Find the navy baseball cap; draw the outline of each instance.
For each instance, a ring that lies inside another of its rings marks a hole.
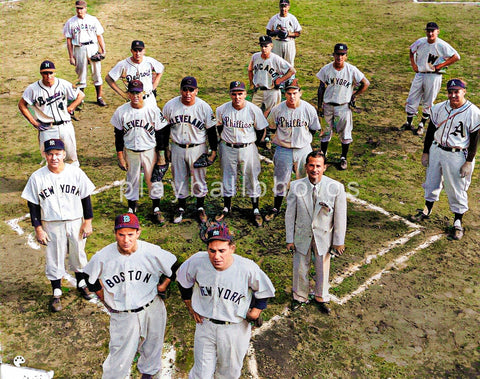
[[[280,0],[279,3],[281,5],[285,4],[288,5],[290,4],[290,1],[288,0]]]
[[[44,151],[47,152],[51,150],[65,150],[65,147],[63,141],[59,139],[51,139],[44,142]]]
[[[428,22],[426,26],[425,30],[437,30],[439,29],[438,25],[434,22]]]
[[[285,90],[292,89],[298,89],[300,90],[301,88],[298,82],[298,80],[297,78],[293,78],[295,79],[288,80],[285,86]]]
[[[239,91],[246,91],[246,88],[244,83],[239,81],[232,81],[230,84],[229,90],[230,92]]]
[[[196,78],[191,76],[187,76],[182,79],[180,86],[182,88],[184,87],[193,88],[195,89],[199,87],[197,87],[197,82]]]
[[[210,227],[207,229],[206,234],[206,241],[207,243],[214,240],[228,241],[229,242],[233,241],[233,236],[230,232],[228,226],[224,223],[212,223]]]
[[[337,43],[334,47],[334,53],[342,53],[346,54],[348,50],[348,48],[346,44],[341,43]]]
[[[267,45],[273,42],[272,41],[272,40],[270,36],[266,35],[265,36],[261,36],[259,39],[259,44],[262,45]]]
[[[135,41],[132,41],[131,47],[132,51],[134,49],[144,49],[145,47],[144,42],[139,40],[134,40]]]
[[[136,79],[131,81],[128,84],[128,92],[143,92],[143,83],[139,80]]]
[[[447,90],[460,89],[464,89],[466,88],[466,84],[463,80],[459,79],[452,79],[447,82]]]
[[[115,219],[115,230],[121,229],[123,228],[140,229],[139,221],[136,215],[132,213],[125,213],[127,214],[122,214],[117,216]]]
[[[46,60],[42,62],[40,66],[40,72],[51,71],[55,71],[55,66],[53,62],[48,60]]]
[[[78,8],[86,8],[87,6],[87,2],[82,0],[77,0],[75,3],[75,7]]]

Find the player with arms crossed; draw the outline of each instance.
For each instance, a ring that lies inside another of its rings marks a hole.
[[[151,379],[161,371],[163,342],[167,316],[163,300],[158,296],[158,292],[164,292],[174,277],[176,257],[172,254],[153,244],[139,240],[141,231],[138,219],[133,213],[118,215],[115,220],[115,242],[105,247],[94,255],[85,268],[89,289],[95,292],[110,311],[110,333],[109,354],[103,364],[103,379],[117,379],[127,377],[137,350],[140,354],[137,365],[138,370],[142,373],[142,379]],[[159,285],[160,278],[165,279]]]
[[[243,181],[242,186],[246,186],[246,193],[251,199],[255,226],[260,226],[264,223],[259,210],[259,199],[261,192],[261,188],[258,178],[261,168],[258,150],[255,144],[263,140],[268,123],[259,107],[247,101],[245,83],[233,80],[230,84],[230,95],[231,101],[218,107],[216,111],[217,126],[221,140],[219,149],[222,172],[222,192],[224,199],[224,207],[222,213],[216,216],[216,221],[222,221],[231,211],[231,201],[236,192],[237,170],[240,164]]]
[[[326,157],[328,145],[332,137],[332,131],[335,129],[339,136],[342,145],[342,149],[340,163],[340,169],[345,170],[347,167],[347,156],[350,145],[352,141],[353,120],[352,113],[350,106],[354,106],[356,98],[367,90],[370,83],[362,72],[356,67],[346,62],[348,46],[344,44],[340,43],[334,46],[334,61],[324,66],[316,75],[320,82],[318,90],[318,111],[319,117],[324,117],[327,124],[327,128],[321,139],[321,149]],[[353,89],[358,86],[356,90]]]
[[[417,113],[421,101],[423,106],[422,118],[415,133],[419,135],[423,134],[425,126],[429,118],[429,111],[433,104],[441,88],[442,80],[442,73],[443,69],[459,60],[460,56],[456,50],[446,42],[438,38],[439,28],[435,22],[428,22],[425,29],[426,36],[419,39],[410,46],[410,61],[412,69],[416,73],[411,85],[405,108],[407,115],[407,120],[403,127],[406,130],[412,130],[412,124],[413,118]]]
[[[291,178],[292,168],[296,175],[296,179],[299,179],[305,175],[305,157],[312,151],[311,144],[314,134],[317,130],[321,130],[321,126],[315,108],[310,104],[305,101],[301,100],[301,89],[297,78],[287,82],[285,89],[286,100],[273,108],[268,118],[270,130],[275,128],[276,132],[273,138],[273,143],[276,145],[274,157],[274,186],[273,191],[275,196],[273,209],[265,217],[265,221],[271,221],[279,214],[283,199],[287,193],[287,189]]]
[[[127,90],[128,84],[131,80],[140,80],[143,84],[145,105],[152,105],[157,106],[156,99],[156,90],[164,71],[164,65],[153,58],[145,56],[145,45],[143,41],[137,40],[133,40],[131,46],[131,50],[132,56],[125,59],[117,63],[106,76],[105,80],[114,91],[127,101],[129,100],[128,92],[124,92],[115,82],[120,78],[124,83]]]
[[[158,107],[145,106],[143,99],[143,83],[138,80],[131,80],[128,85],[129,102],[117,108],[111,119],[111,123],[114,127],[116,149],[119,167],[123,170],[127,171],[125,196],[127,200],[130,213],[135,213],[137,209],[137,202],[139,198],[140,176],[141,167],[143,167],[145,178],[153,205],[154,218],[162,225],[165,221],[160,208],[160,200],[164,192],[162,180],[152,182],[152,174],[155,164],[162,166],[166,165],[161,129],[165,127],[167,123]]]
[[[75,2],[76,12],[76,16],[71,17],[65,24],[63,29],[63,33],[66,38],[70,64],[74,66],[78,79],[77,87],[83,91],[87,84],[87,72],[88,64],[91,64],[92,74],[92,78],[96,89],[97,103],[100,106],[107,106],[102,97],[102,92],[101,61],[106,53],[105,44],[103,36],[104,30],[98,19],[95,17],[87,14],[87,1],[79,0]],[[96,53],[100,53],[101,59],[96,61],[91,59]]]
[[[257,264],[250,260],[235,254],[236,247],[233,238],[226,225],[214,223],[206,231],[207,251],[198,252],[185,261],[178,270],[177,279],[183,300],[196,323],[194,346],[194,365],[189,374],[189,379],[232,378],[240,378],[243,361],[248,349],[251,333],[250,321],[258,320],[262,312],[267,306],[267,299],[274,297],[275,290],[270,280]]]
[[[44,142],[44,148],[47,165],[34,172],[29,179],[21,196],[27,200],[30,213],[31,222],[35,229],[36,240],[41,244],[46,246],[46,276],[50,280],[53,292],[53,296],[50,307],[53,312],[62,310],[60,298],[62,294],[61,281],[65,274],[65,258],[68,252],[70,265],[75,274],[78,290],[85,299],[89,300],[91,296],[86,289],[87,285],[83,271],[84,267],[87,263],[87,257],[85,251],[86,238],[92,233],[92,226],[93,212],[90,198],[95,186],[80,168],[64,162],[66,154],[64,144],[60,139],[51,139]]]
[[[74,127],[71,120],[71,116],[74,112],[75,108],[81,103],[85,95],[79,90],[74,88],[70,82],[55,77],[56,68],[53,62],[46,60],[41,63],[40,68],[40,72],[42,79],[28,86],[24,92],[18,104],[18,108],[24,117],[38,130],[40,146],[40,151],[43,151],[44,142],[50,139],[60,139],[64,142],[66,153],[66,157],[71,160],[73,165],[79,166],[76,148],[76,141]],[[35,119],[30,112],[28,106],[32,107],[35,114]],[[72,101],[69,106],[68,101]]]
[[[444,183],[451,211],[454,213],[454,221],[452,239],[459,240],[464,236],[464,229],[461,224],[464,213],[468,210],[468,198],[467,191],[471,182],[478,142],[478,135],[480,127],[480,109],[465,98],[466,90],[466,83],[460,79],[451,79],[447,84],[448,100],[434,105],[430,110],[431,117],[425,138],[422,159],[422,164],[427,168],[425,181],[423,185],[425,192],[425,208],[413,217],[413,221],[421,221],[429,218],[434,202],[439,200],[439,195]]]
[[[216,157],[218,140],[216,129],[216,120],[212,108],[204,101],[197,97],[198,91],[197,80],[193,77],[187,76],[182,79],[180,86],[180,95],[167,102],[162,110],[169,124],[164,129],[167,141],[170,135],[172,142],[170,146],[171,153],[172,171],[175,187],[175,194],[178,200],[178,207],[173,223],[181,223],[186,207],[186,201],[189,194],[189,179],[191,179],[191,192],[196,198],[196,203],[199,220],[202,224],[207,222],[207,217],[204,207],[205,196],[208,190],[206,180],[206,167],[194,168],[194,162],[207,152],[206,142],[207,138],[212,152],[209,158],[209,163],[213,162]]]

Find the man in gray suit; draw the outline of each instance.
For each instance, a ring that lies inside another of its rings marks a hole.
[[[323,175],[326,169],[325,162],[325,157],[321,151],[314,151],[308,154],[305,165],[307,177],[292,182],[287,197],[287,205],[285,218],[287,250],[292,251],[294,255],[293,262],[293,283],[292,287],[293,295],[292,309],[294,310],[308,303],[309,289],[309,274],[311,258],[314,254],[315,274],[316,284],[314,302],[322,313],[330,314],[328,303],[330,299],[329,292],[329,282],[330,260],[331,254],[340,255],[345,251],[344,241],[346,232],[347,212],[346,194],[343,184]]]

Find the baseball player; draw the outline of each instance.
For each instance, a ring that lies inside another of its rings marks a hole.
[[[140,354],[137,364],[138,369],[142,374],[142,379],[150,379],[161,371],[162,352],[166,322],[166,309],[163,301],[158,295],[158,291],[165,291],[174,276],[176,257],[172,254],[153,244],[139,240],[141,232],[138,218],[132,213],[118,215],[115,220],[115,242],[108,245],[94,255],[85,268],[90,290],[95,292],[110,311],[110,333],[109,354],[103,364],[103,379],[117,379],[127,377],[137,350]],[[159,282],[161,277],[165,279],[160,285]]]
[[[340,164],[340,169],[345,170],[347,167],[347,155],[352,138],[353,123],[352,112],[349,105],[355,105],[355,100],[360,95],[365,92],[370,83],[359,69],[352,65],[346,62],[347,56],[347,45],[339,43],[334,46],[334,61],[324,66],[316,75],[320,82],[318,90],[318,113],[319,117],[324,117],[327,125],[325,132],[321,139],[321,149],[325,156],[327,155],[328,144],[332,137],[332,132],[334,128],[339,135],[342,146],[342,150]]]
[[[47,165],[34,172],[29,179],[22,193],[21,197],[27,200],[30,213],[31,222],[35,229],[36,240],[41,244],[46,246],[46,276],[50,280],[53,292],[53,296],[50,306],[53,313],[62,310],[60,298],[62,294],[61,281],[65,273],[65,258],[68,251],[70,265],[75,274],[77,282],[77,288],[82,296],[87,300],[91,298],[91,294],[87,290],[83,269],[87,262],[87,257],[85,251],[86,238],[92,233],[92,224],[93,214],[90,196],[95,188],[95,186],[80,168],[63,162],[66,156],[64,142],[59,139],[51,139],[44,142],[44,148]]]
[[[246,100],[246,90],[244,82],[234,81],[230,83],[230,95],[231,101],[219,106],[216,111],[217,126],[221,140],[219,149],[222,172],[222,191],[224,199],[224,207],[221,214],[217,215],[216,220],[221,222],[231,211],[231,201],[236,192],[237,169],[240,164],[242,177],[244,181],[242,192],[247,194],[251,199],[255,225],[259,227],[264,223],[259,210],[259,197],[261,193],[261,188],[258,179],[261,169],[257,147],[255,144],[263,140],[268,123],[260,108]]]
[[[104,57],[106,53],[105,43],[103,36],[104,30],[98,19],[91,15],[87,14],[87,2],[82,0],[75,1],[76,15],[72,17],[64,24],[63,33],[66,38],[70,64],[74,66],[78,79],[76,86],[83,91],[87,84],[87,68],[89,63],[92,71],[92,78],[96,89],[97,103],[100,106],[107,106],[102,96],[101,60],[96,61],[89,59],[98,52]]]
[[[466,83],[460,79],[451,79],[447,84],[448,100],[435,105],[430,110],[430,120],[425,139],[422,159],[422,163],[426,168],[426,177],[423,187],[425,191],[425,207],[412,220],[421,221],[429,218],[434,202],[439,200],[439,195],[444,183],[451,211],[454,213],[454,221],[452,239],[459,240],[464,236],[464,229],[461,224],[464,213],[468,210],[468,198],[467,191],[470,185],[475,162],[480,124],[480,109],[465,98],[466,90]]]
[[[236,254],[233,238],[225,224],[214,223],[207,229],[207,251],[198,252],[185,261],[178,270],[177,279],[182,298],[196,323],[194,346],[194,365],[189,374],[189,379],[226,378],[240,378],[243,360],[247,351],[251,334],[251,326],[249,322],[259,319],[261,313],[267,306],[267,299],[274,297],[275,290],[268,276],[252,261]]]
[[[149,107],[144,105],[143,94],[143,83],[138,80],[131,80],[128,85],[128,94],[130,102],[118,107],[111,119],[111,123],[114,127],[116,149],[119,167],[127,172],[125,196],[128,202],[129,213],[135,213],[137,209],[137,202],[139,198],[140,175],[141,167],[143,167],[145,178],[153,205],[154,218],[163,226],[165,220],[160,209],[160,200],[164,192],[163,183],[159,181],[152,184],[151,178],[153,169],[155,164],[162,165],[166,164],[161,131],[167,123],[158,107]]]
[[[206,172],[206,167],[195,168],[194,163],[201,155],[207,153],[206,138],[212,151],[209,159],[210,163],[215,160],[217,152],[217,145],[216,120],[212,108],[204,101],[197,97],[198,89],[196,78],[188,76],[182,79],[180,86],[180,95],[167,102],[162,110],[168,122],[168,126],[164,128],[166,136],[170,135],[172,141],[170,146],[175,195],[178,200],[178,207],[173,223],[181,223],[186,207],[186,201],[191,191],[196,198],[198,216],[201,223],[207,223],[207,217],[204,207],[205,197],[207,193]]]
[[[412,130],[412,124],[413,118],[417,113],[420,102],[422,102],[423,107],[422,118],[415,133],[419,135],[423,134],[425,125],[426,125],[429,117],[429,110],[433,104],[441,88],[443,69],[459,60],[460,56],[457,51],[446,42],[438,38],[439,28],[435,22],[428,22],[425,29],[426,36],[419,39],[410,46],[410,61],[412,69],[416,73],[411,85],[405,108],[407,115],[407,122],[401,127],[406,130]]]
[[[40,147],[40,151],[43,151],[44,142],[51,139],[60,139],[64,142],[67,158],[71,160],[73,165],[79,166],[76,148],[76,141],[74,128],[71,119],[75,109],[81,102],[85,96],[84,93],[73,87],[71,83],[63,79],[56,78],[55,75],[56,68],[53,62],[46,60],[40,64],[40,72],[42,79],[28,86],[24,92],[18,104],[18,108],[22,114],[38,131]],[[32,107],[35,114],[35,118],[29,111],[28,106]],[[72,101],[69,106],[68,101]]]
[[[280,84],[286,81],[296,72],[292,65],[284,59],[272,52],[273,44],[270,36],[260,36],[259,41],[261,52],[254,53],[248,67],[248,74],[251,88],[255,91],[251,102],[263,109],[266,118],[273,107],[281,102],[281,92],[279,88]]]
[[[288,186],[290,182],[292,171],[294,171],[297,179],[305,176],[305,157],[312,151],[311,144],[314,133],[321,128],[317,113],[314,107],[305,101],[301,100],[301,89],[297,78],[287,82],[285,86],[285,94],[286,100],[273,108],[268,117],[269,127],[277,131],[272,140],[276,146],[274,156],[274,205],[272,210],[265,217],[265,221],[271,221],[279,214],[283,199],[286,195]]]
[[[273,52],[283,58],[293,66],[296,52],[295,38],[299,37],[302,29],[296,17],[289,13],[290,5],[290,0],[280,0],[279,3],[280,12],[272,17],[269,21],[266,27],[266,34],[271,37],[276,37],[273,41]]]
[[[315,304],[322,313],[329,314],[330,310],[328,303],[330,299],[329,291],[330,252],[334,250],[336,255],[341,255],[345,250],[345,240],[347,217],[347,206],[345,190],[341,183],[323,175],[326,169],[324,154],[320,151],[313,151],[306,157],[306,167],[307,177],[292,182],[287,197],[287,206],[285,218],[287,250],[293,252],[293,282],[292,286],[293,296],[292,309],[294,310],[308,303],[310,263],[313,255],[315,266]]]
[[[129,82],[134,79],[139,80],[143,83],[144,89],[144,101],[145,105],[150,105],[157,106],[156,99],[156,90],[164,71],[164,65],[153,58],[145,56],[145,45],[143,41],[137,40],[131,42],[131,50],[132,56],[125,59],[117,63],[106,76],[105,80],[114,91],[127,101],[129,101],[128,93],[123,91],[115,82],[120,78],[125,85],[126,90]]]

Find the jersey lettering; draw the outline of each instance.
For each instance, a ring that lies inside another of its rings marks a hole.
[[[459,133],[462,138],[465,138],[465,132],[464,125],[462,121],[459,121],[459,124],[456,126],[454,131],[450,133],[451,135],[456,136],[457,136]]]
[[[38,194],[40,198],[44,200],[48,197],[52,195],[54,195],[54,190],[52,185],[51,187],[41,190],[39,194]]]
[[[79,188],[75,186],[66,184],[62,184],[61,183],[60,188],[63,193],[67,193],[72,194],[78,196],[80,195],[79,190]]]
[[[203,296],[212,296],[212,287],[210,287],[200,286],[199,289],[200,287],[200,291],[202,295]]]
[[[429,53],[427,61],[428,63],[433,65],[437,60],[438,58],[439,57],[434,55],[430,53]]]
[[[275,121],[275,123],[278,128],[282,127],[283,128],[307,127],[308,126],[308,122],[300,119],[287,119],[284,117],[278,117]]]
[[[152,275],[151,273],[144,273],[140,270],[134,271],[135,270],[130,270],[126,272],[121,272],[112,276],[111,278],[105,279],[105,283],[111,288],[118,284],[122,282],[129,281],[142,281],[145,283],[148,283]],[[142,279],[143,276],[143,280]]]
[[[328,78],[325,83],[327,85],[335,85],[344,86],[348,89],[351,85],[351,81],[350,83],[348,80],[340,78]]]
[[[126,122],[124,125],[124,131],[125,133],[129,131],[130,129],[135,128],[142,128],[146,130],[146,132],[152,135],[155,133],[155,125],[150,123],[143,120],[133,120]]]
[[[218,288],[218,296],[226,300],[229,300],[239,305],[241,300],[241,299],[245,298],[245,295],[240,294],[237,292],[233,292],[229,289],[222,288]]]
[[[204,130],[205,128],[205,123],[200,120],[196,119],[198,118],[193,118],[189,115],[176,115],[176,116],[168,121],[174,126],[177,124],[186,123],[192,125],[198,129],[200,130]]]
[[[149,69],[148,71],[142,72],[137,72],[137,74],[135,75],[128,75],[127,74],[126,79],[129,83],[132,80],[139,80],[143,77],[149,77],[151,76],[151,72]]]
[[[226,127],[237,128],[241,128],[245,129],[253,127],[253,122],[251,123],[245,122],[241,120],[233,120],[229,118],[231,117],[226,116],[224,117],[223,118],[223,126]]]
[[[255,72],[262,71],[262,70],[267,72],[271,75],[272,79],[275,79],[281,75],[277,73],[273,67],[270,67],[267,63],[264,67],[263,63],[259,63],[255,65],[254,64],[253,71]]]

